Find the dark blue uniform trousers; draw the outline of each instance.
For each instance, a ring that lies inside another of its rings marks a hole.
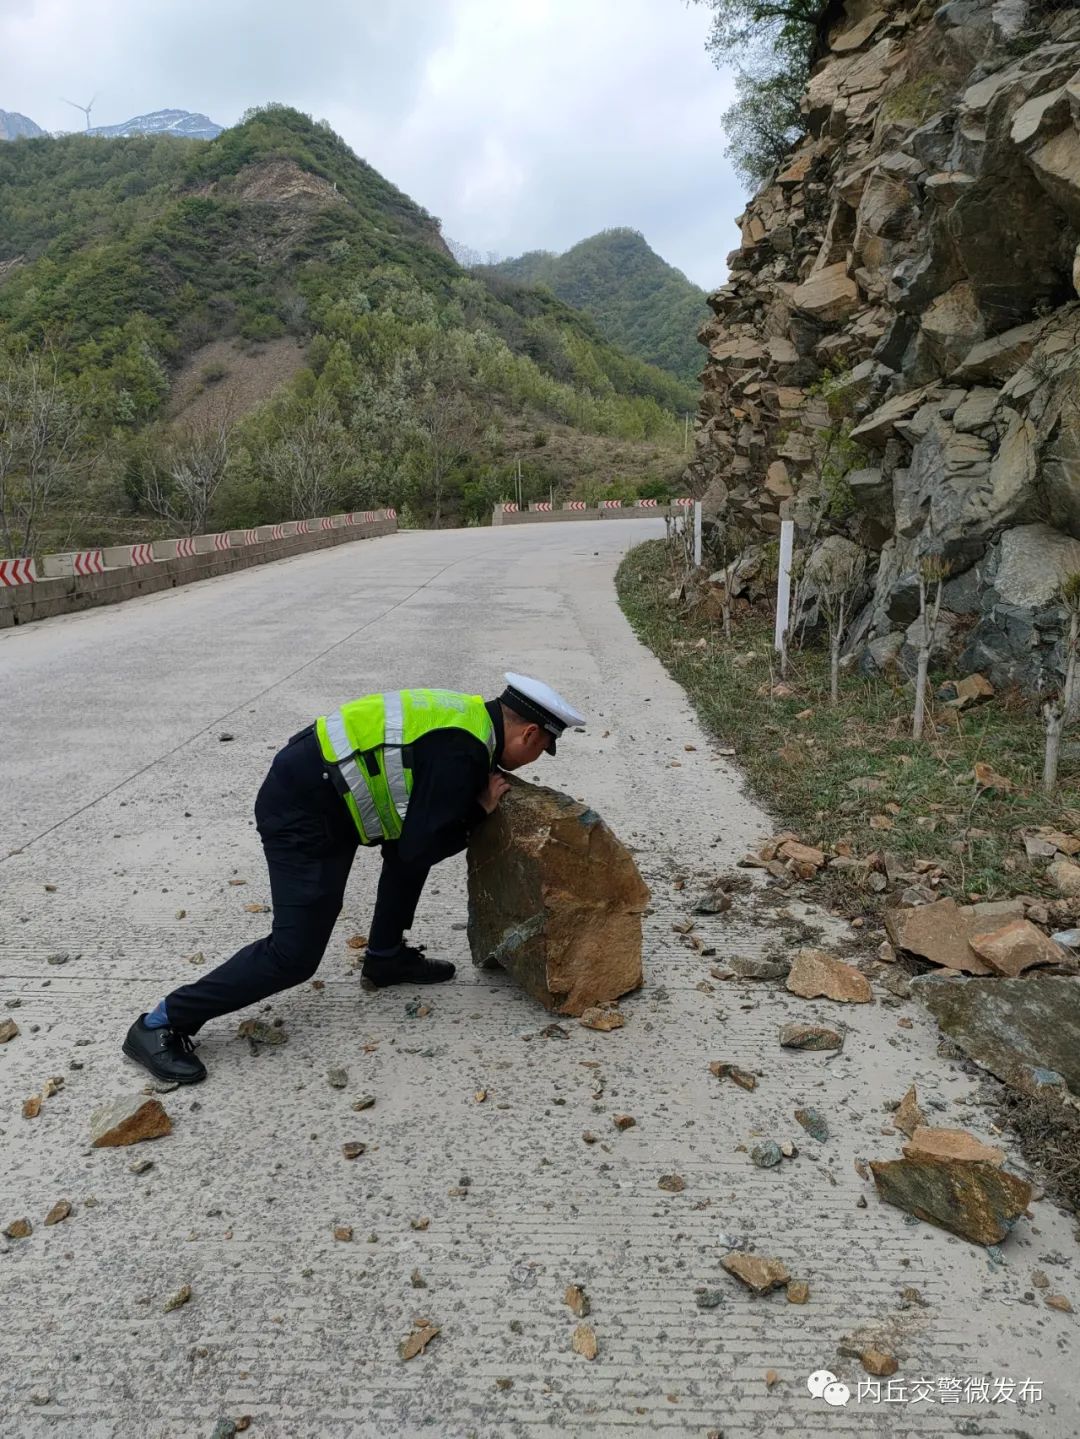
[[[166,996],[169,1023],[180,1032],[194,1034],[210,1019],[240,1009],[312,978],[321,961],[342,906],[346,884],[360,838],[346,805],[332,783],[312,728],[297,736],[277,754],[255,800],[255,819],[268,865],[273,911],[271,934],[243,948],[216,969]],[[379,952],[393,950],[411,924],[430,868],[402,861],[395,842],[381,845],[383,863],[368,945]]]

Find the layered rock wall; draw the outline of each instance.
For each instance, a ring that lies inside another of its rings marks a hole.
[[[743,246],[729,257],[730,280],[708,299],[715,316],[700,332],[708,351],[690,481],[718,529],[760,542],[791,517],[806,556],[830,533],[843,535],[866,551],[868,582],[847,646],[867,669],[912,653],[906,633],[917,615],[919,566],[926,556],[946,565],[944,638],[968,667],[1033,688],[1063,670],[1064,613],[1056,587],[1080,563],[1080,10],[1058,6],[1049,11],[1012,0],[953,0],[942,6],[898,0],[850,0],[836,7],[803,103],[808,132],[740,218]]]

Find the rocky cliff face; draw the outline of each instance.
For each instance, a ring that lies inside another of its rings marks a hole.
[[[1080,558],[1080,10],[1032,7],[1019,0],[954,0],[942,6],[898,0],[851,0],[837,7],[803,104],[809,132],[740,218],[743,246],[729,257],[730,282],[708,298],[715,317],[699,333],[708,350],[691,480],[719,528],[761,542],[791,516],[808,560],[822,543],[858,545],[867,578],[848,648],[868,670],[904,660],[906,631],[917,615],[918,571],[925,556],[939,557],[946,567],[943,640],[964,666],[1033,688],[1063,668],[1063,613],[1056,588]]]

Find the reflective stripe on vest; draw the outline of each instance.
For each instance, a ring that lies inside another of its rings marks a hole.
[[[400,820],[404,821],[409,799],[409,792],[406,782],[402,749],[404,724],[402,700],[400,692],[388,692],[383,694],[385,721],[383,768],[389,790]]]
[[[323,758],[337,768],[347,788],[345,801],[365,843],[372,844],[401,836],[412,787],[412,774],[406,763],[410,745],[434,729],[459,728],[477,738],[487,749],[490,763],[494,758],[496,737],[482,697],[449,691],[416,689],[364,696],[315,722]]]
[[[327,738],[334,752],[339,770],[346,783],[359,812],[365,836],[372,840],[382,829],[378,812],[370,790],[353,755],[340,710],[325,718]]]

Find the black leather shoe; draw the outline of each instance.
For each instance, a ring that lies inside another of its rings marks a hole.
[[[168,1026],[147,1028],[144,1013],[130,1027],[122,1047],[125,1055],[145,1068],[158,1080],[180,1084],[192,1084],[205,1080],[208,1071],[195,1053],[191,1037]]]
[[[456,970],[453,964],[447,961],[426,958],[423,946],[411,946],[402,944],[394,955],[386,956],[375,956],[368,952],[365,957],[361,972],[361,983],[365,989],[376,989],[399,984],[432,984],[446,982],[454,977]]]

